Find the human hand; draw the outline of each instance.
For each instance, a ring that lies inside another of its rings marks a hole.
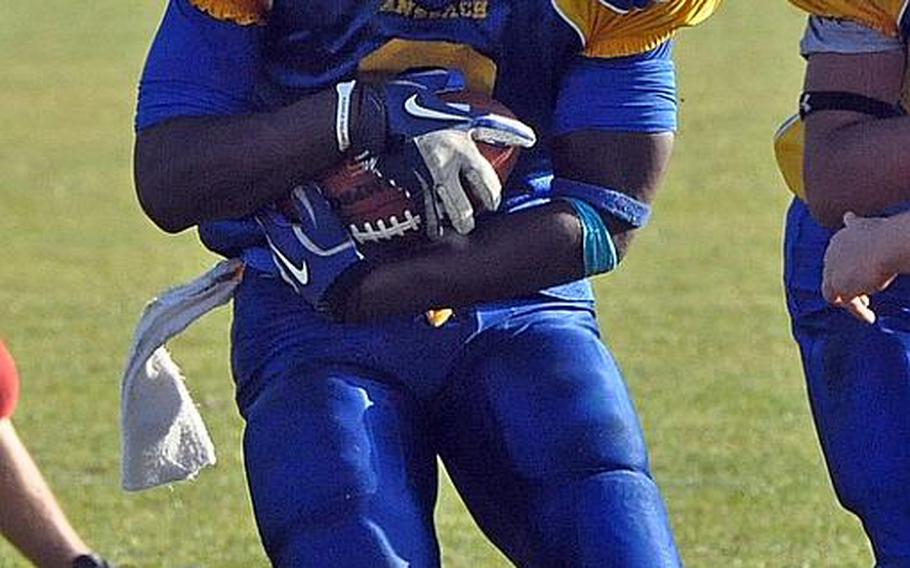
[[[501,202],[502,184],[493,166],[481,154],[475,142],[504,146],[532,147],[537,140],[533,129],[513,117],[470,103],[445,101],[443,95],[464,90],[464,81],[459,72],[442,69],[430,69],[401,74],[383,85],[383,95],[387,111],[391,143],[379,158],[378,169],[398,182],[422,187],[432,201],[424,208],[429,212],[437,211],[448,218],[454,229],[462,235],[474,229],[475,206],[481,211],[495,211]],[[425,225],[431,238],[441,237],[441,223],[431,221]]]
[[[336,217],[329,204],[313,184],[295,187],[285,207],[269,206],[259,211],[255,217],[264,232],[275,263],[283,279],[300,295],[317,309],[326,309],[326,293],[341,275],[358,264],[362,258],[348,232]]]
[[[514,118],[459,102],[447,102],[443,97],[447,94],[467,91],[464,77],[460,71],[441,68],[431,68],[402,72],[380,86],[382,101],[386,109],[389,141],[393,145],[437,131],[456,130],[470,132],[473,140],[495,144],[530,147],[537,141],[533,129]]]
[[[844,215],[845,227],[835,234],[831,240],[825,253],[822,292],[827,301],[846,310],[862,321],[874,324],[876,316],[870,305],[869,295],[887,288],[897,275],[891,257],[891,240],[887,232],[887,220],[883,218],[863,218],[849,212]]]

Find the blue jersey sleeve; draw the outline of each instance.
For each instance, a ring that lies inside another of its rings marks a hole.
[[[165,15],[150,49],[140,82],[135,128],[140,131],[168,119],[181,116],[226,115],[247,113],[255,109],[253,93],[260,70],[262,44],[264,40],[264,25],[242,25],[228,21],[221,21],[190,4],[188,0],[170,0]]]
[[[657,48],[639,55],[611,58],[576,57],[566,74],[561,85],[554,118],[554,134],[565,134],[573,131],[594,129],[653,133],[675,131],[677,124],[677,105],[675,71],[672,55],[672,42],[665,42]]]

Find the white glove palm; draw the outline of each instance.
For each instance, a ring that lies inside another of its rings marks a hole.
[[[468,234],[475,226],[475,212],[471,197],[486,211],[495,211],[501,202],[502,187],[501,182],[495,170],[480,152],[468,131],[450,130],[441,130],[415,138],[415,143],[433,182],[432,194],[456,231],[460,234]]]

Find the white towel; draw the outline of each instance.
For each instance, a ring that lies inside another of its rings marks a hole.
[[[179,367],[173,361],[163,345],[172,337],[180,333],[200,317],[230,300],[242,277],[243,263],[237,258],[221,262],[205,274],[189,283],[167,291],[147,304],[136,328],[121,386],[122,487],[129,491],[137,491],[176,481],[191,479],[203,468],[214,464],[216,460],[213,444],[203,421],[185,386]]]

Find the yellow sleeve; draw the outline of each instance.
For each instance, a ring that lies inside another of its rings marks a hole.
[[[792,4],[812,15],[852,20],[893,37],[899,35],[900,23],[907,9],[908,0],[789,0]]]
[[[798,114],[792,116],[780,126],[774,137],[774,147],[775,157],[780,171],[788,188],[799,198],[805,200],[805,192],[803,176],[805,133],[804,125]]]
[[[706,19],[717,10],[723,0],[669,0],[646,9],[622,12],[610,7],[608,3],[598,0],[554,0],[553,5],[563,19],[577,31],[584,45],[583,54],[590,57],[617,57],[637,54],[653,49],[673,36],[677,29],[696,25]]]
[[[189,0],[192,5],[216,19],[235,23],[241,25],[247,25],[262,24],[266,22],[270,0]]]

